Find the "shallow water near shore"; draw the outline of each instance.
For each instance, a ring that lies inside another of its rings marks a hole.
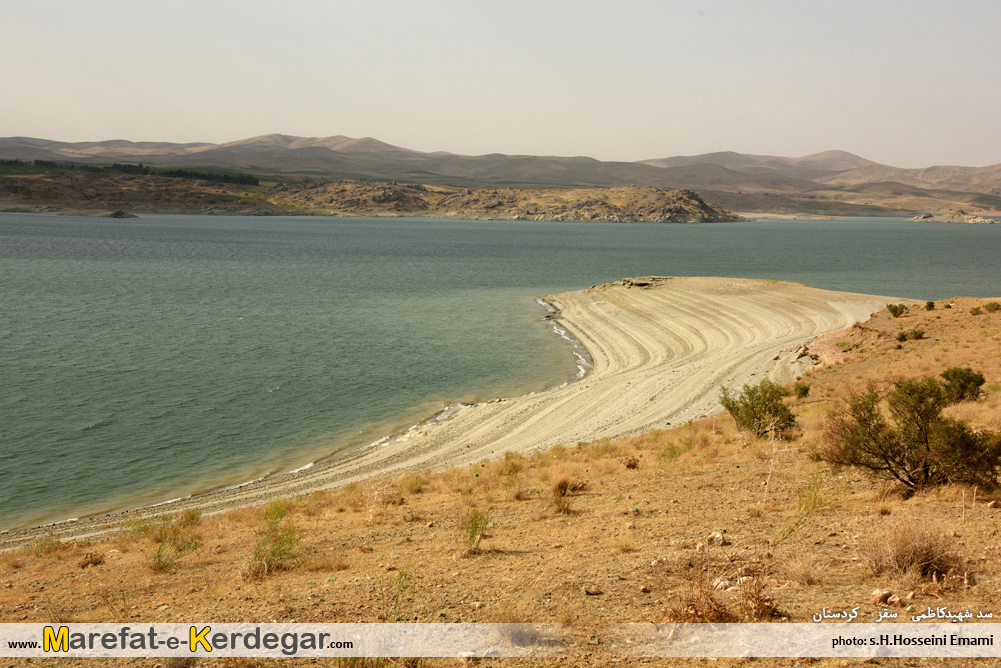
[[[620,224],[450,220],[150,216],[119,220],[0,213],[0,529],[155,502],[300,466],[342,447],[370,443],[451,403],[541,390],[570,380],[578,371],[569,345],[544,321],[539,296],[638,275],[736,276],[799,281],[815,287],[925,299],[957,296],[1001,296],[1001,226],[912,223],[902,219],[783,220],[707,225]]]

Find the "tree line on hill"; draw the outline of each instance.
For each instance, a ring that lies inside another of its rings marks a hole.
[[[31,161],[16,159],[0,159],[0,166],[28,167],[99,173],[113,172],[137,175],[149,175],[173,178],[196,179],[242,185],[259,185],[259,178],[250,174],[230,172],[218,172],[202,170],[177,168],[173,169],[163,169],[146,166],[142,164],[115,163],[110,166],[101,166],[66,163],[61,164],[54,161],[37,159]]]

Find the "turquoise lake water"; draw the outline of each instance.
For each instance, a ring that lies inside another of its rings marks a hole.
[[[913,223],[900,219],[854,219],[835,221],[776,221],[699,225],[377,219],[160,216],[121,220],[0,213],[0,529],[52,521],[120,507],[152,503],[297,467],[345,446],[364,444],[419,420],[449,402],[523,393],[561,384],[577,373],[570,348],[544,321],[539,296],[637,275],[735,276],[799,281],[816,287],[924,299],[958,296],[1001,297],[1001,226]]]

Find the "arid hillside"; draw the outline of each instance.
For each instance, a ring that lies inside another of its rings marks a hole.
[[[1001,164],[983,167],[937,166],[920,169],[904,169],[877,163],[847,152],[834,150],[801,157],[789,157],[722,152],[627,162],[603,161],[584,156],[548,156],[491,154],[471,156],[438,151],[426,152],[391,145],[373,138],[327,137],[301,137],[271,134],[221,144],[113,141],[71,143],[24,137],[0,138],[0,160],[36,160],[89,166],[128,163],[159,167],[234,170],[288,181],[301,178],[410,183],[472,189],[505,189],[647,187],[668,190],[688,189],[714,202],[714,192],[727,193],[730,210],[837,215],[898,215],[920,213],[949,213],[960,207],[984,215],[1001,215]]]
[[[416,215],[484,219],[573,220],[581,221],[722,222],[741,219],[722,208],[705,202],[695,192],[636,187],[599,189],[483,190],[389,183],[300,179],[281,183],[267,182],[255,186],[156,176],[55,170],[31,175],[0,175],[0,210],[31,212],[59,212],[104,215],[115,211],[255,215]]]
[[[545,622],[558,626],[559,660],[472,660],[483,665],[693,665],[689,661],[620,657],[627,650],[610,630],[615,623],[714,619],[763,623],[810,622],[819,612],[858,609],[859,621],[874,622],[880,613],[895,613],[903,620],[931,606],[1001,615],[1000,491],[960,484],[935,485],[912,492],[849,467],[834,471],[814,455],[827,447],[830,420],[855,395],[871,388],[884,395],[902,380],[937,377],[950,367],[970,367],[986,377],[981,398],[950,404],[944,415],[979,430],[1001,431],[1001,310],[995,300],[957,299],[910,307],[896,318],[884,310],[865,323],[823,337],[801,353],[815,364],[785,402],[798,424],[781,438],[740,431],[725,412],[671,429],[505,457],[438,472],[421,471],[208,516],[185,512],[153,522],[125,522],[116,533],[85,542],[67,542],[55,533],[0,556],[0,622],[128,621],[463,622]],[[755,659],[759,666],[917,665],[913,660]],[[392,660],[364,665],[467,666],[469,659]],[[982,666],[991,661],[926,659],[921,666]],[[259,666],[277,662],[229,658],[198,665]],[[719,659],[696,665],[746,665],[746,660]],[[130,665],[163,666],[163,659],[137,659]],[[519,643],[515,635],[498,638],[498,643]],[[339,665],[302,659],[301,664]]]

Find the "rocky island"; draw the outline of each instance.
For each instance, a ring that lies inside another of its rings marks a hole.
[[[742,221],[741,217],[703,199],[693,191],[644,186],[571,189],[478,189],[436,185],[307,178],[283,181],[261,181],[259,186],[150,175],[61,171],[40,174],[0,176],[0,211],[106,216],[133,213],[176,213],[224,215],[422,216],[479,219],[685,223]]]

